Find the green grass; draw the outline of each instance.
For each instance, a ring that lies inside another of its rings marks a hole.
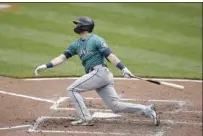
[[[108,44],[113,51],[134,74],[139,76],[156,77],[185,78],[202,79],[202,7],[200,3],[18,3],[19,7],[17,11],[8,13],[4,12],[0,12],[0,75],[16,77],[32,77],[34,69],[39,65],[46,63],[64,51],[70,42],[74,41],[78,36],[73,31],[74,26],[72,21],[79,16],[89,16],[96,21],[95,33],[105,38]],[[78,57],[73,57],[62,65],[42,72],[40,76],[79,76],[84,74],[84,70]],[[121,71],[106,62],[116,77],[122,75]]]

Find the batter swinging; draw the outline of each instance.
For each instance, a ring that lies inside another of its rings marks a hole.
[[[85,69],[86,74],[78,79],[71,85],[67,89],[68,94],[72,101],[74,105],[77,113],[80,118],[81,119],[71,122],[72,125],[83,125],[90,126],[94,124],[92,117],[89,112],[85,104],[81,93],[86,91],[95,90],[102,99],[109,107],[114,113],[136,113],[152,119],[155,125],[159,125],[160,122],[156,114],[155,108],[154,104],[147,106],[139,104],[126,103],[120,100],[114,87],[114,80],[112,74],[107,67],[104,62],[105,58],[118,68],[123,72],[124,77],[129,77],[134,76],[121,62],[112,52],[107,45],[103,38],[91,33],[94,27],[94,23],[92,19],[88,17],[79,17],[76,21],[72,21],[76,26],[74,30],[81,37],[74,42],[70,44],[65,52],[59,56],[53,59],[50,63],[41,65],[37,67],[35,71],[35,75],[37,76],[39,71],[59,65],[67,59],[77,54],[80,58]]]

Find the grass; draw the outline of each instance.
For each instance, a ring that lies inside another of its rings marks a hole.
[[[0,75],[15,77],[33,77],[33,71],[38,65],[46,63],[56,56],[63,52],[67,47],[69,43],[75,40],[78,36],[73,31],[74,26],[72,21],[79,16],[89,16],[96,21],[95,33],[105,38],[108,44],[113,51],[134,74],[139,76],[156,77],[185,78],[202,79],[202,8],[201,3],[18,3],[19,9],[14,12],[0,12]],[[55,68],[47,70],[41,73],[40,77],[65,76],[80,76],[84,74],[84,70],[78,57],[73,57],[62,65]],[[115,76],[121,76],[122,72],[107,62],[109,67]]]

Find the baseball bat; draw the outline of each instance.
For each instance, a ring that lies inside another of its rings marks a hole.
[[[165,82],[161,81],[159,81],[148,79],[140,78],[142,77],[133,76],[133,78],[135,78],[145,81],[153,83],[159,85],[161,85],[173,88],[183,90],[184,88],[184,86],[179,85],[172,83]]]

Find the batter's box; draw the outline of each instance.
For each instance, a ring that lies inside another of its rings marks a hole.
[[[162,111],[166,113],[174,113],[180,111],[181,111],[186,107],[186,103],[185,101],[169,100],[145,100],[127,99],[120,99],[123,101],[127,102],[143,104],[148,105],[152,103],[156,104],[158,111]],[[90,98],[86,97],[88,98],[84,98],[86,104],[90,112],[100,111],[105,112],[112,112],[108,107],[108,106],[104,104],[102,100],[99,98]],[[62,97],[49,109],[59,111],[71,111],[75,110],[73,106],[69,97]]]
[[[143,124],[143,121],[138,121],[140,120],[135,121],[129,120],[130,121],[122,120],[112,120],[106,119],[97,121],[94,126],[89,127],[79,126],[73,126],[69,123],[75,118],[61,117],[41,117],[39,118],[38,118],[35,124],[30,128],[29,128],[28,132],[32,132],[53,133],[60,133],[73,134],[90,135],[119,135],[130,136],[134,135],[141,136],[156,136],[161,134],[162,135],[170,128],[169,125],[165,124],[157,127],[157,126],[152,125],[149,121]]]

